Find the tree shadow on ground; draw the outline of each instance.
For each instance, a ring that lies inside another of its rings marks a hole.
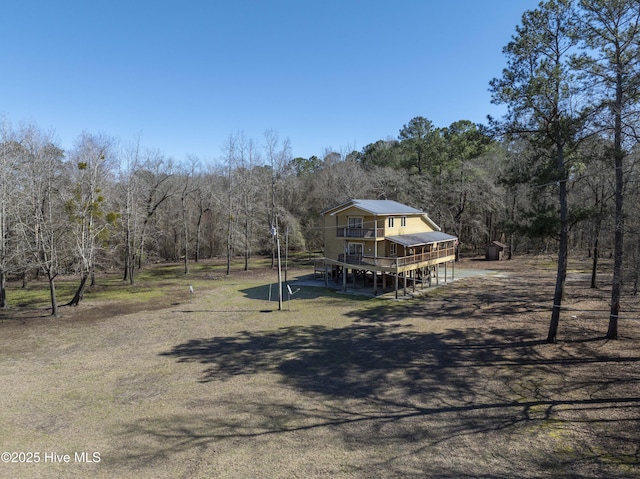
[[[226,420],[197,417],[174,417],[136,423],[125,434],[145,432],[167,447],[144,451],[135,457],[150,459],[182,447],[224,442],[232,439],[297,434],[320,429],[331,431],[332,440],[349,448],[393,448],[394,454],[363,466],[363,476],[398,469],[396,477],[410,477],[405,469],[407,458],[429,454],[430,462],[421,464],[420,474],[442,477],[485,477],[489,470],[480,466],[476,476],[463,464],[453,464],[431,457],[463,445],[468,454],[483,454],[487,446],[498,455],[519,433],[547,439],[547,428],[562,430],[572,456],[557,477],[607,477],[613,470],[618,477],[632,477],[640,472],[640,450],[636,445],[640,437],[640,376],[637,372],[638,354],[621,356],[600,350],[602,341],[578,341],[556,348],[537,339],[538,334],[522,327],[471,327],[438,333],[413,331],[396,319],[410,316],[406,310],[390,321],[386,304],[353,315],[357,321],[347,327],[299,326],[261,332],[242,332],[232,336],[194,339],[178,345],[161,355],[201,367],[200,383],[219,383],[254,375],[271,374],[278,378],[280,387],[300,393],[294,401],[275,401],[246,397],[240,401],[223,399]],[[510,470],[496,471],[494,477],[523,476],[523,471],[555,469],[566,457],[549,462],[548,457],[554,453],[554,441],[542,442],[530,459]],[[633,465],[627,469],[617,467],[620,461]]]
[[[318,449],[327,450],[324,459],[330,463],[350,451],[359,451],[336,465],[336,472],[353,471],[344,477],[638,477],[640,473],[640,356],[632,344],[621,341],[614,347],[589,332],[552,346],[542,341],[547,317],[543,304],[549,299],[549,287],[531,288],[530,278],[509,278],[454,284],[445,296],[435,295],[404,302],[376,302],[346,313],[353,323],[337,328],[315,325],[289,327],[265,331],[243,331],[233,335],[191,339],[160,354],[196,371],[211,397],[198,401],[193,413],[138,420],[121,432],[133,446],[123,458],[124,462],[148,464],[189,451],[215,448],[216,455],[233,454],[239,443],[250,443],[254,459],[277,455],[295,443],[296,455],[318,459]],[[300,475],[292,464],[291,475]]]
[[[330,298],[346,298],[337,294],[334,289],[321,286],[316,286],[298,285],[294,282],[286,283],[283,282],[283,300],[288,300],[289,298],[293,301],[304,299],[313,299],[325,297]],[[277,283],[274,283],[241,289],[240,292],[244,294],[247,298],[255,300],[273,301],[277,301],[278,297],[278,287]],[[290,296],[287,289],[287,283],[291,289],[293,294]],[[349,298],[351,301],[355,298]]]

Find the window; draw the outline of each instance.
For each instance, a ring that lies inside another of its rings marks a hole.
[[[363,226],[363,218],[361,217],[349,217],[348,220],[348,226],[350,229],[359,228],[361,229]]]
[[[388,226],[389,228],[393,228],[394,226],[394,217],[389,217],[388,220]]]
[[[397,256],[397,244],[395,243],[390,243],[390,255],[393,256]]]
[[[406,220],[407,220],[406,216],[402,216],[404,217],[401,217],[401,227],[406,227]]]

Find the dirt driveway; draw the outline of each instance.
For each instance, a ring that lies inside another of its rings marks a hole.
[[[449,478],[640,477],[640,312],[621,318],[619,341],[605,341],[607,289],[589,290],[586,273],[578,268],[570,273],[558,345],[545,344],[554,274],[551,266],[524,259],[492,265],[492,273],[463,278],[413,299],[401,301],[340,295],[323,288],[304,287],[296,295],[290,311],[277,311],[268,299],[268,285],[260,274],[238,275],[191,295],[181,293],[162,305],[149,305],[146,310],[107,314],[115,305],[84,304],[57,320],[37,318],[0,323],[0,453],[0,478]],[[636,299],[627,298],[626,310],[639,310]],[[487,269],[487,264],[467,263],[466,267]]]

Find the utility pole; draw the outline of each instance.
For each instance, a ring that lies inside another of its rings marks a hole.
[[[288,274],[288,255],[289,233],[289,227],[287,224],[286,228],[285,239],[285,257],[284,278],[284,282],[288,284],[287,272]]]
[[[281,311],[283,307],[282,280],[281,260],[280,251],[280,244],[278,232],[278,227],[277,214],[275,220],[275,226],[272,227],[272,236],[274,236],[276,240],[277,256],[278,278],[278,299],[279,305],[278,309]]]

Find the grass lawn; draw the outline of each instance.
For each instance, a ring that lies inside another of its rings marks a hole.
[[[619,340],[606,342],[608,291],[606,274],[602,276],[603,288],[590,290],[588,264],[575,260],[571,265],[557,345],[545,344],[555,275],[553,262],[534,257],[498,263],[463,261],[457,268],[493,269],[489,274],[463,278],[406,301],[341,294],[332,288],[301,286],[290,305],[277,310],[275,271],[259,263],[250,271],[226,276],[220,264],[195,265],[186,276],[179,265],[159,265],[139,275],[136,286],[123,285],[116,273],[101,275],[78,308],[62,307],[60,318],[48,317],[46,291],[34,283],[29,291],[9,290],[10,308],[0,313],[0,452],[6,452],[0,465],[0,478],[460,478],[545,478],[640,478],[640,313],[636,298],[625,297]],[[297,265],[288,275],[293,279],[313,271]],[[61,304],[74,290],[61,283]]]

